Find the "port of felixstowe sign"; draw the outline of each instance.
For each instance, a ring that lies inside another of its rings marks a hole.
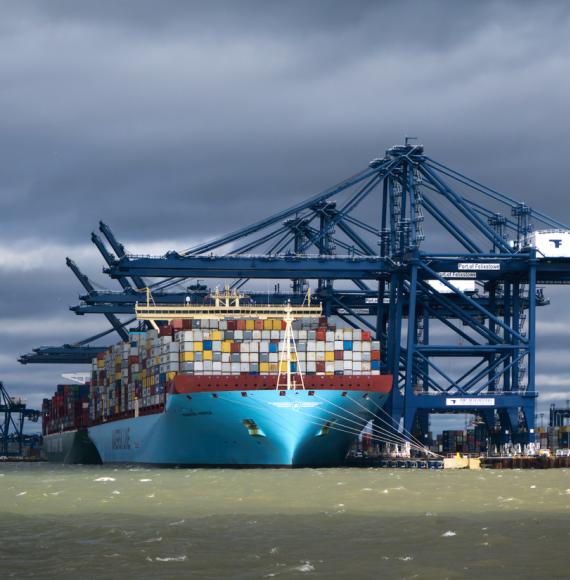
[[[497,271],[501,269],[501,263],[458,263],[458,270],[487,270]]]
[[[446,398],[446,406],[450,407],[469,406],[474,407],[491,406],[495,405],[495,398],[478,398],[472,397],[470,398]]]

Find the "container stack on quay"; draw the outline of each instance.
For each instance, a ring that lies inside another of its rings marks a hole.
[[[275,375],[287,371],[287,362],[280,362],[280,353],[285,337],[285,323],[279,320],[240,319],[176,320],[156,331],[130,332],[130,342],[115,345],[94,359],[92,365],[90,420],[95,421],[135,411],[151,410],[164,403],[165,386],[176,374],[207,375]],[[297,353],[291,356],[291,372],[299,371],[304,375],[380,375],[380,342],[372,340],[370,332],[351,328],[338,329],[322,318],[317,321],[308,319],[297,321],[293,332]]]
[[[43,399],[42,407],[43,425],[43,434],[46,434],[84,427],[88,426],[89,418],[89,385],[71,384],[59,384],[54,395],[51,399]]]

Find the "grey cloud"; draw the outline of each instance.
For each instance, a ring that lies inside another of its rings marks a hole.
[[[355,172],[406,134],[419,136],[430,156],[570,224],[566,169],[570,72],[568,63],[570,10],[566,2],[355,2],[153,2],[149,0],[96,3],[57,0],[0,2],[0,213],[0,246],[17,254],[22,239],[69,248],[54,266],[23,272],[2,270],[4,295],[0,318],[37,317],[38,326],[56,316],[74,316],[66,310],[82,289],[62,264],[68,254],[95,280],[112,289],[118,286],[101,275],[102,259],[81,253],[99,219],[105,219],[127,247],[162,240],[176,240],[176,250],[234,229],[302,199]],[[569,320],[567,290],[551,290],[553,305],[538,312],[540,320]],[[0,336],[0,347],[14,356],[40,343],[32,322],[26,340]],[[550,329],[540,335],[539,366],[545,373],[561,337]],[[2,362],[0,372],[18,378],[25,369]],[[432,232],[428,244],[441,249],[446,239]],[[54,329],[54,342],[65,338]],[[562,376],[563,362],[554,369]]]

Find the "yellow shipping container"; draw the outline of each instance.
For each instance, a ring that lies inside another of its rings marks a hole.
[[[209,350],[205,351],[203,351],[203,360],[206,361],[211,361],[212,359],[212,357],[213,351]]]
[[[273,326],[273,321],[269,319],[263,320],[264,330],[272,330]]]
[[[189,362],[194,361],[194,352],[188,351],[180,353],[180,360],[183,362]]]
[[[330,351],[329,351],[325,353],[325,361],[335,362],[334,361],[334,352]]]
[[[287,370],[287,361],[281,361],[279,364],[280,373],[281,372],[286,372]]]
[[[177,373],[173,371],[167,373],[167,380],[173,380]]]
[[[226,353],[230,353],[231,351],[231,345],[233,341],[229,340],[226,340],[222,342],[222,352]]]
[[[269,372],[272,373],[277,373],[278,371],[278,363],[269,363]]]
[[[214,341],[218,341],[222,340],[222,332],[219,330],[213,330],[212,333],[212,340]]]
[[[261,362],[259,367],[260,369],[260,373],[268,373],[269,371],[269,363],[265,362]]]
[[[282,321],[280,320],[273,320],[272,323],[272,329],[275,330],[281,330],[282,325]]]
[[[195,353],[196,352],[202,352],[203,350],[203,342],[201,341],[195,341],[193,344]]]
[[[254,330],[255,328],[254,320],[246,320],[246,330]]]

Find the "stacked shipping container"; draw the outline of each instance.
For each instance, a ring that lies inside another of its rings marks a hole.
[[[285,337],[284,321],[275,320],[240,319],[236,320],[194,320],[174,321],[158,331],[130,332],[130,342],[115,345],[94,359],[92,369],[90,418],[94,421],[160,405],[164,402],[165,384],[178,373],[198,375],[219,375],[262,374],[275,375],[286,370],[285,362],[279,370],[280,351]],[[299,321],[294,332],[297,354],[292,357],[291,372],[299,370],[305,375],[345,375],[380,374],[380,356],[379,343],[372,340],[369,332],[351,328],[337,329],[323,318],[318,321]]]
[[[42,404],[43,426],[43,435],[47,434],[84,427],[88,426],[89,416],[89,385],[81,385],[77,384],[67,385],[62,384],[57,386],[56,394],[50,399],[44,399]]]

